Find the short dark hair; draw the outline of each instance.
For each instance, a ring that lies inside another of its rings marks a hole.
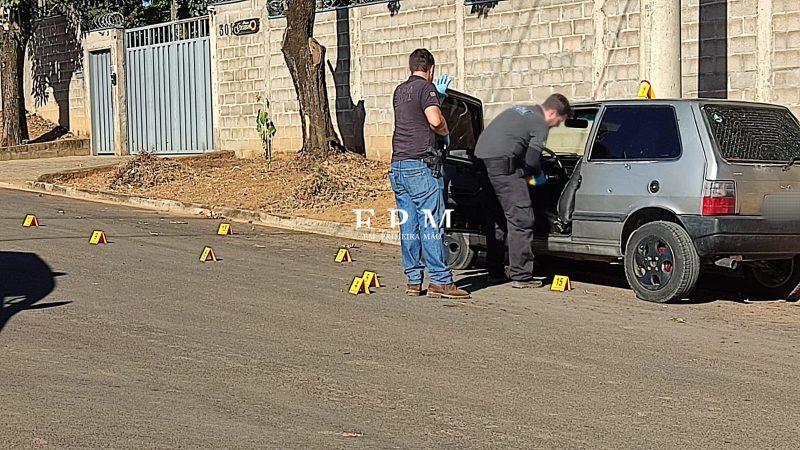
[[[435,61],[433,55],[426,49],[422,48],[416,50],[412,52],[409,58],[409,68],[412,72],[419,71],[428,71],[431,67],[435,65]]]
[[[570,104],[567,98],[561,94],[556,93],[551,95],[546,99],[542,105],[543,108],[547,109],[554,110],[560,115],[567,116],[571,116],[572,110]]]

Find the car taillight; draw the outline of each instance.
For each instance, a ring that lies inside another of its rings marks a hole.
[[[732,181],[706,181],[704,185],[704,190],[702,204],[702,215],[706,216],[723,215],[734,215],[736,212],[736,196],[735,183]]]

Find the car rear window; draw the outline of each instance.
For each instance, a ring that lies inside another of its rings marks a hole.
[[[702,108],[712,135],[721,156],[728,161],[787,162],[795,157],[800,157],[800,126],[789,110],[781,108],[772,108],[759,106],[705,104]]]

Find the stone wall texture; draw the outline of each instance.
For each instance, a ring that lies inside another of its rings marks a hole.
[[[347,146],[365,150],[370,158],[389,159],[394,118],[390,100],[395,86],[407,78],[407,54],[422,46],[435,53],[438,73],[450,73],[455,79],[453,87],[484,100],[487,121],[515,102],[539,102],[551,92],[561,92],[575,100],[634,97],[639,82],[640,0],[499,0],[492,8],[465,5],[463,0],[402,0],[400,12],[391,14],[385,3],[318,14],[315,36],[327,49],[327,84],[333,120]],[[700,96],[771,102],[786,105],[800,116],[800,3],[796,0],[729,0],[707,1],[685,0],[682,4],[682,95],[689,98]],[[255,131],[254,115],[260,106],[259,94],[271,100],[270,109],[278,129],[273,145],[274,151],[294,151],[301,147],[300,121],[294,88],[280,49],[286,20],[268,18],[263,1],[245,0],[217,5],[212,20],[216,27],[245,18],[260,17],[262,30],[249,36],[215,36],[215,46],[219,150],[233,150],[244,156],[261,154],[261,145]]]

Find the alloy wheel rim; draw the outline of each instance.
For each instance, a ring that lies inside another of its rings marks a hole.
[[[637,282],[643,287],[652,291],[658,291],[668,284],[674,274],[675,264],[674,252],[670,245],[664,240],[656,236],[648,236],[637,245],[634,257],[634,269]]]

